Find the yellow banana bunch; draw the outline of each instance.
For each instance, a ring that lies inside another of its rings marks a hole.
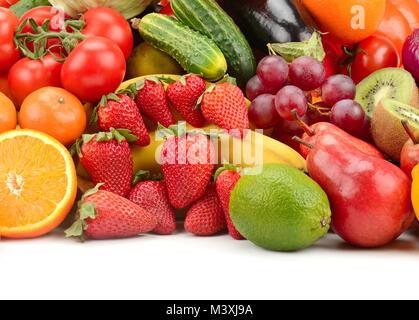
[[[234,138],[226,133],[220,133],[221,129],[217,126],[213,125],[208,125],[204,128],[196,129],[187,124],[187,130],[202,130],[208,133],[219,133],[218,138],[212,138],[212,142],[215,144],[218,156],[217,166],[220,166],[227,162],[242,168],[252,167],[265,164],[274,163],[286,164],[303,171],[307,171],[305,159],[300,154],[290,147],[257,131],[250,130],[244,139],[240,139]],[[161,173],[160,158],[160,152],[165,140],[157,135],[156,132],[150,132],[151,144],[145,147],[133,146],[131,147],[134,164],[134,173],[140,170],[147,170],[153,173]],[[78,174],[83,177],[88,177],[87,173],[80,164]],[[139,79],[133,79],[123,84],[120,88],[125,88]],[[180,77],[170,75],[170,77],[175,79]],[[168,77],[168,75],[163,76]]]

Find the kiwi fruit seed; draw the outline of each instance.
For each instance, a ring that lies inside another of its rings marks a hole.
[[[371,122],[371,132],[375,143],[379,149],[396,161],[400,161],[400,156],[402,148],[409,138],[402,124],[402,120],[406,120],[413,133],[415,134],[419,133],[419,113],[418,104],[414,107],[399,102],[391,99],[382,99],[376,108],[375,108]]]
[[[375,108],[383,98],[393,99],[402,103],[414,106],[419,105],[419,93],[414,79],[410,73],[405,70],[396,68],[386,68],[376,71],[367,77],[357,85],[357,92],[355,100],[362,106],[368,116],[372,117]]]

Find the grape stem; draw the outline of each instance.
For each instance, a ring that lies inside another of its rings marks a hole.
[[[415,145],[418,144],[419,144],[419,142],[415,135],[414,135],[412,131],[408,125],[408,121],[403,119],[401,122],[406,132]]]
[[[315,135],[315,131],[311,128],[303,121],[302,122],[301,118],[298,116],[296,108],[295,110],[294,108],[291,112],[297,124],[303,129],[305,133],[311,137]]]

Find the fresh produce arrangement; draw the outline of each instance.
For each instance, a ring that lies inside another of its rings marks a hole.
[[[164,236],[185,232],[201,237],[225,233],[231,235],[225,240],[247,240],[265,249],[277,251],[296,251],[309,247],[330,231],[355,247],[368,248],[383,246],[395,240],[419,217],[419,3],[415,0],[351,0],[338,2],[327,0],[267,0],[231,1],[223,0],[109,1],[7,0],[0,4],[0,237],[17,239],[39,237],[59,228],[65,238],[76,237],[83,241],[132,237],[149,232]],[[333,8],[333,15],[323,8]]]

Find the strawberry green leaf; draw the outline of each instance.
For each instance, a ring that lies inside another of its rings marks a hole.
[[[100,132],[96,134],[96,141],[99,142],[106,142],[111,140],[115,137],[114,136],[112,132]],[[112,127],[111,130],[113,129]]]
[[[98,121],[98,117],[99,105],[101,104],[98,105],[93,109],[92,114],[89,121],[89,124],[93,124],[97,122]]]
[[[226,171],[231,171],[238,172],[238,170],[236,166],[234,164],[224,163],[224,165],[216,170],[215,174],[214,175],[214,181],[217,181],[218,176],[223,172]]]
[[[119,131],[114,129],[115,128],[111,128],[111,132],[113,136],[113,138],[115,138],[119,145],[122,141],[126,140],[126,139]]]
[[[116,95],[118,94],[113,93],[111,93],[107,95],[107,99],[108,101],[111,100],[116,101],[121,103],[122,101],[123,100]]]
[[[125,89],[122,89],[117,92],[117,94],[124,94],[128,96],[134,100],[138,93],[138,91],[135,83],[134,83],[130,85]]]
[[[173,78],[167,77],[162,76],[158,78],[160,79],[160,81],[164,83],[169,85],[176,82],[178,80],[171,79]]]
[[[185,121],[181,121],[176,125],[170,125],[168,129],[172,131],[177,137],[182,137],[187,134],[186,123]]]
[[[236,85],[237,85],[237,80],[236,78],[231,76],[227,74],[222,78],[222,79],[217,82],[216,83],[216,84],[229,83]]]
[[[80,206],[79,211],[80,220],[85,220],[89,218],[94,219],[96,218],[98,213],[97,212],[96,207],[97,209],[97,205],[92,202],[85,202]]]
[[[143,79],[145,78],[141,79],[135,83],[135,88],[137,92],[143,89],[145,85],[145,79]]]
[[[152,77],[147,77],[146,80],[153,82],[158,85],[160,83],[160,79],[159,78],[155,76],[150,76]]]
[[[83,234],[83,224],[81,220],[77,220],[72,224],[73,225],[64,231],[66,236],[66,238],[73,237],[81,237]]]
[[[130,143],[134,142],[138,140],[138,137],[132,134],[131,135],[131,131],[127,129],[116,129],[118,130],[114,130],[119,134],[122,135],[128,143]],[[123,141],[122,139],[121,141]]]
[[[87,144],[88,143],[94,138],[95,138],[96,134],[83,134],[81,140],[82,138],[82,142]]]
[[[76,153],[80,158],[82,157],[81,146],[83,142],[83,140],[84,139],[80,138],[76,140],[76,141],[71,147],[69,151],[72,156],[74,156]]]
[[[132,181],[132,185],[134,186],[138,184],[140,182],[148,180],[150,177],[150,172],[146,170],[139,170],[138,172],[134,174]]]
[[[86,191],[83,195],[80,201],[82,202],[88,197],[98,192],[100,187],[104,185],[104,183],[100,183],[98,184],[94,187],[93,188]]]
[[[168,128],[164,127],[162,124],[158,123],[158,127],[156,131],[156,135],[164,139],[170,138],[169,137],[174,135],[174,132]]]

